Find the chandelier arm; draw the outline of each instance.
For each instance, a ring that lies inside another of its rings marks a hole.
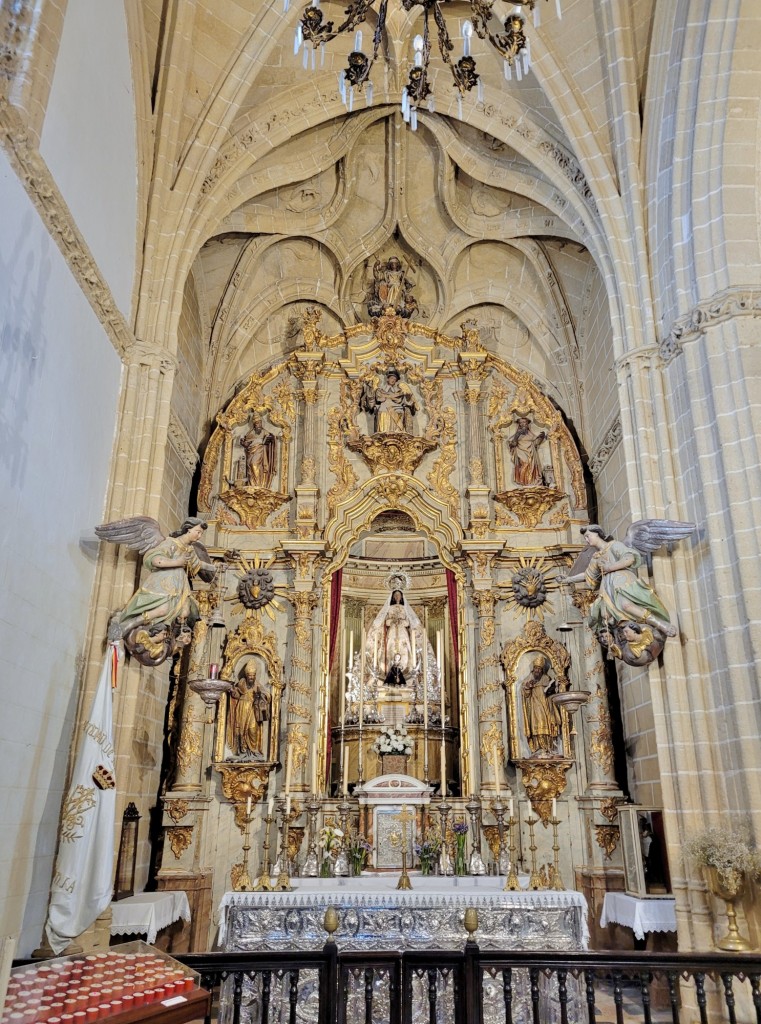
[[[454,45],[451,40],[443,14],[438,0],[433,4],[433,15],[438,31],[438,45],[440,54],[445,63],[452,67],[452,62],[449,54],[454,49]],[[426,22],[428,11],[426,7]]]
[[[337,29],[335,35],[337,35],[345,31],[351,31],[355,29],[357,25],[365,22],[368,11],[374,8],[375,0],[355,0],[346,10],[348,17]]]
[[[388,0],[382,0],[378,12],[378,19],[373,39],[373,55],[371,64],[375,62],[379,51],[382,39],[382,35],[386,20]]]

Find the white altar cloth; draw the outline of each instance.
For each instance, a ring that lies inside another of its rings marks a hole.
[[[160,892],[140,893],[111,903],[111,934],[146,934],[148,943],[154,944],[159,931],[181,918],[187,922],[191,920],[189,901],[186,892],[165,890]]]
[[[467,907],[477,908],[481,924],[474,938],[483,948],[550,948],[587,949],[589,941],[586,899],[576,891],[503,892],[505,878],[496,876],[441,877],[412,875],[413,890],[396,890],[397,874],[381,875],[366,874],[358,878],[292,879],[292,893],[226,893],[219,906],[219,947],[228,950],[240,949],[253,943],[273,949],[294,940],[305,948],[319,948],[328,937],[320,925],[326,908],[332,905],[338,910],[341,923],[335,937],[339,948],[372,948],[372,917],[382,918],[387,936],[396,938],[401,945],[384,948],[438,948],[461,947],[468,938],[459,920]],[[429,936],[420,923],[437,914],[439,918]],[[531,937],[519,932],[530,921]]]
[[[636,938],[643,941],[647,932],[664,931],[676,931],[675,899],[671,897],[642,899],[619,892],[607,892],[604,898],[600,921],[601,928],[611,923],[616,923],[632,929]]]

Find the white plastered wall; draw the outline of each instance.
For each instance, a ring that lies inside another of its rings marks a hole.
[[[123,5],[115,0],[69,0],[39,148],[112,292],[117,305],[128,321],[135,268],[136,244],[137,192],[135,107],[128,48],[127,27]]]
[[[79,542],[102,517],[120,382],[120,360],[4,155],[0,152],[0,207],[4,211],[0,231],[0,378],[4,384],[0,412],[0,779],[0,934],[19,935],[18,955],[27,955],[39,942],[46,909],[73,723],[79,689],[79,663],[87,625],[96,551]]]

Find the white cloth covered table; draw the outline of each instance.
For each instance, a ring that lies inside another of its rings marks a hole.
[[[609,892],[605,894],[600,921],[601,928],[613,922],[631,928],[636,938],[643,941],[647,932],[664,931],[676,931],[675,899],[671,897],[642,899],[619,892]]]
[[[110,931],[112,935],[121,934],[146,934],[148,943],[154,944],[158,932],[179,919],[190,922],[191,916],[188,898],[184,891],[166,891],[137,894],[112,903],[111,908],[112,914]]]

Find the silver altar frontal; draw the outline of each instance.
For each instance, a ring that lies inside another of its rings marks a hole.
[[[504,878],[488,876],[458,878],[424,877],[413,874],[413,891],[396,890],[396,876],[363,876],[359,878],[295,880],[295,889],[288,893],[226,893],[219,907],[219,945],[226,951],[316,950],[328,939],[322,923],[328,906],[337,909],[339,923],[334,939],[339,951],[370,951],[419,949],[462,950],[467,937],[463,919],[467,908],[476,908],[480,925],[473,938],[483,949],[576,951],[588,948],[587,904],[582,894],[574,891],[503,892]],[[528,971],[513,971],[512,1021],[516,1024],[530,1024],[532,1011]],[[502,980],[485,972],[482,980],[485,1021],[504,1020]],[[437,1024],[445,1024],[454,1019],[453,975],[437,975]],[[560,1018],[556,978],[540,981],[540,1018],[548,1024],[557,1024]],[[364,1019],[364,974],[349,972],[347,1020]],[[414,976],[412,984],[412,1022],[429,1022],[428,979]],[[389,1020],[389,976],[374,979],[373,1024]],[[257,980],[245,983],[241,1011],[241,1022],[257,1021],[262,998]],[[316,971],[299,996],[299,1020],[315,1020]],[[583,1004],[580,981],[568,978],[568,1019],[581,1019]],[[270,1020],[287,1021],[286,981],[281,979],[270,1008]],[[221,1000],[221,1021],[232,1020],[229,982]]]
[[[328,907],[335,907],[340,922],[334,938],[339,950],[461,949],[467,937],[463,923],[464,911],[471,906],[478,911],[479,927],[474,937],[482,948],[532,951],[544,949],[574,951],[588,948],[587,904],[582,894],[574,891],[503,892],[504,878],[490,876],[454,878],[413,876],[413,891],[396,890],[397,875],[293,880],[294,890],[287,893],[226,893],[219,907],[219,946],[226,951],[312,950],[321,948],[327,939],[322,920]]]

